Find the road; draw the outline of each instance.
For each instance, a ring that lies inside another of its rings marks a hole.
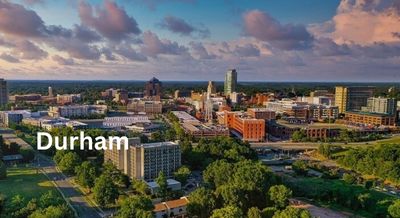
[[[98,209],[90,205],[85,198],[79,191],[75,189],[73,184],[71,184],[66,176],[62,173],[57,170],[53,161],[41,154],[39,154],[36,161],[43,171],[55,184],[58,189],[62,194],[70,203],[77,213],[78,217],[91,218],[99,218],[104,216],[102,212]]]

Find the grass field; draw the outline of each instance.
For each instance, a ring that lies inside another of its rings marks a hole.
[[[48,180],[46,176],[41,173],[36,174],[36,169],[32,168],[19,167],[15,168],[7,168],[7,178],[4,180],[0,180],[0,193],[7,198],[11,198],[14,196],[19,194],[28,200],[32,198],[38,198],[43,194],[51,190],[58,194],[57,190],[52,183]]]

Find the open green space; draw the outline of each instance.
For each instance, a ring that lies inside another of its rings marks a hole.
[[[36,169],[27,167],[18,167],[14,168],[7,168],[7,178],[4,180],[0,180],[0,193],[7,198],[11,198],[16,195],[20,195],[26,199],[39,198],[43,194],[49,191],[53,191],[58,194],[58,192],[51,181],[48,180],[46,176],[41,173],[36,173]]]

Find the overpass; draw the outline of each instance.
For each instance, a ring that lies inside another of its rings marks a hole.
[[[318,149],[318,144],[314,143],[303,143],[283,142],[262,142],[260,143],[256,142],[258,143],[250,143],[252,149],[265,149],[280,150],[291,151],[289,150],[298,151],[303,151],[314,150]]]

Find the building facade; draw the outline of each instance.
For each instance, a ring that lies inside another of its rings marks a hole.
[[[392,98],[372,97],[367,99],[367,106],[363,108],[363,111],[374,113],[379,113],[384,114],[395,115],[397,110],[397,100],[393,98]]]
[[[134,100],[136,101],[131,101],[127,106],[127,110],[128,112],[139,113],[154,114],[158,114],[162,113],[162,103],[159,101],[150,101]]]
[[[396,117],[395,115],[383,114],[374,113],[362,112],[346,112],[345,115],[345,120],[350,123],[356,124],[360,124],[378,126],[395,126],[396,124]]]
[[[151,181],[158,177],[159,173],[162,171],[168,177],[172,177],[174,172],[181,166],[181,153],[179,144],[174,142],[164,142],[141,144],[139,138],[131,138],[129,141],[129,150],[120,150],[114,149],[105,151],[104,156],[104,161],[110,161],[119,169],[131,178],[142,179],[147,181]]]
[[[363,107],[367,105],[368,98],[373,97],[374,87],[353,87],[337,86],[335,89],[335,105],[338,106],[339,112],[339,113],[343,113],[347,111],[360,111]]]
[[[9,97],[8,90],[7,81],[3,79],[0,79],[0,106],[5,105],[8,103]]]
[[[237,71],[235,69],[231,69],[226,72],[224,86],[224,93],[226,96],[230,96],[231,93],[236,91],[237,81]]]
[[[243,141],[248,141],[257,142],[265,140],[266,132],[266,127],[264,119],[257,119],[252,117],[245,113],[241,112],[233,112],[225,111],[218,113],[218,123],[226,125],[230,129],[234,131],[234,133],[238,133]]]
[[[158,101],[161,98],[162,94],[162,83],[156,78],[154,77],[147,82],[146,81],[145,88],[145,97],[158,97]]]

